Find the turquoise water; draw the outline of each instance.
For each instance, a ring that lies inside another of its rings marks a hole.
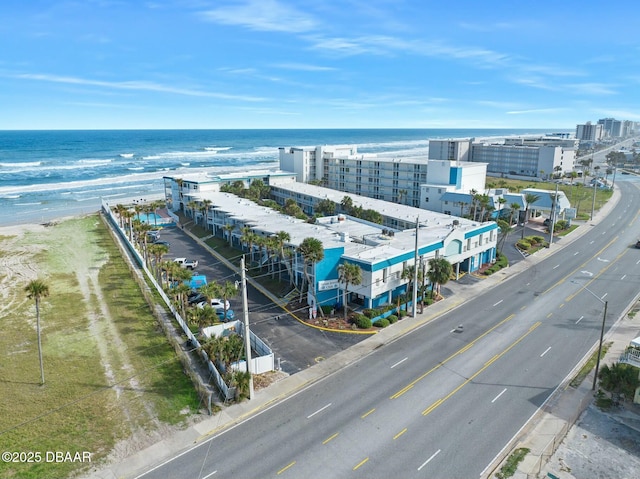
[[[392,154],[396,156],[427,155],[429,139],[473,137],[484,138],[551,133],[553,130],[493,129],[321,129],[315,130],[138,130],[70,131],[0,131],[0,224],[6,224],[44,220],[66,215],[97,211],[102,197],[113,204],[129,198],[148,199],[162,198],[163,192],[163,176],[185,175],[190,172],[229,173],[260,169],[278,169],[278,147],[355,144],[362,153]]]

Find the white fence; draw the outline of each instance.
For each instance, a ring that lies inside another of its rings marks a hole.
[[[275,361],[273,352],[263,341],[250,330],[250,348],[258,354],[252,357],[251,364],[251,368],[252,374],[261,374],[275,369]],[[240,337],[244,338],[244,322],[237,320],[230,322],[211,326],[203,329],[203,335],[209,337],[213,336],[218,337],[224,334],[225,330],[234,330]],[[239,361],[232,364],[232,368],[241,371],[246,371],[246,361]]]
[[[235,395],[235,389],[228,386],[224,381],[221,375],[214,365],[209,359],[207,354],[200,348],[200,344],[196,337],[190,330],[186,323],[156,280],[153,274],[147,267],[144,260],[138,251],[130,241],[126,233],[120,226],[118,220],[111,210],[110,206],[106,201],[102,200],[102,209],[104,214],[109,218],[112,228],[116,231],[148,278],[151,282],[171,312],[192,345],[199,350],[203,358],[216,385],[224,397],[225,401],[233,399]]]

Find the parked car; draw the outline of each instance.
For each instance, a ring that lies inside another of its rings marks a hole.
[[[206,298],[204,298],[199,302],[198,302],[197,306],[201,308],[208,304],[212,307],[216,309],[224,309],[225,307],[225,301],[216,298],[210,299],[208,303],[207,302]],[[229,310],[230,308],[230,304],[228,300],[226,302],[226,309]]]
[[[198,265],[198,261],[196,260],[190,260],[186,258],[176,258],[175,257],[174,262],[178,263],[181,267],[194,270]]]
[[[159,245],[163,245],[169,247],[170,245],[171,244],[167,241],[159,240],[155,240],[154,239],[153,244]]]
[[[216,313],[221,322],[228,322],[234,320],[235,316],[234,311],[230,309],[229,308],[226,312],[226,316],[225,317],[225,312],[223,308],[216,308]]]
[[[636,242],[635,247],[640,249],[640,239]]]
[[[551,221],[550,218],[546,218],[543,222],[543,226],[546,226],[547,227],[551,225]]]
[[[198,305],[204,301],[206,300],[206,298],[202,293],[198,292],[193,292],[189,294],[188,299],[188,303],[190,304],[194,304]]]

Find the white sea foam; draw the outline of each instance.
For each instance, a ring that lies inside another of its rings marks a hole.
[[[30,202],[28,203],[16,203],[17,206],[30,206],[39,205],[43,203],[41,202]]]
[[[153,155],[149,156],[143,156],[142,159],[145,160],[152,160],[161,159],[161,156],[157,155]]]
[[[78,164],[87,165],[102,165],[111,163],[113,161],[110,159],[83,159],[77,161]]]
[[[7,168],[30,168],[34,167],[41,166],[42,162],[40,161],[36,161],[38,162],[0,162],[0,167]]]
[[[134,157],[134,153],[123,153],[119,155],[119,156],[123,158],[132,158]]]
[[[139,166],[141,167],[131,167],[127,168],[128,170],[133,171],[139,171],[144,170],[144,166]]]
[[[0,199],[17,199],[21,197],[21,195],[17,194],[15,195],[4,195],[0,196]]]

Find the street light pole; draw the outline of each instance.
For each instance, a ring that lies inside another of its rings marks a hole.
[[[602,353],[603,341],[606,319],[608,305],[608,301],[604,300],[597,295],[586,286],[581,287],[588,292],[604,305],[604,309],[601,328],[599,343],[598,353],[597,357],[594,377],[592,386],[592,390],[595,390],[599,371],[600,362],[600,358]]]
[[[598,354],[596,364],[595,372],[593,381],[592,390],[595,390],[599,371],[600,359],[601,353],[602,355],[603,338],[607,311],[608,301],[604,301],[604,310],[602,323],[600,336]]]

